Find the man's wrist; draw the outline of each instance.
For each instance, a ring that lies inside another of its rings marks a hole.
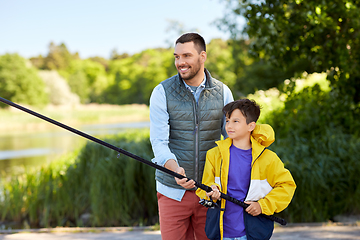
[[[174,171],[179,167],[177,163],[174,159],[169,159],[169,161],[168,159],[164,165],[164,167],[173,171]]]

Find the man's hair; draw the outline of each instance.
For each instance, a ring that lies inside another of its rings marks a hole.
[[[183,44],[189,42],[193,42],[195,47],[197,50],[199,54],[203,51],[207,52],[206,51],[206,46],[205,41],[203,38],[203,37],[196,33],[186,33],[182,35],[176,40],[175,45],[179,43]]]
[[[248,124],[252,122],[256,122],[258,119],[260,115],[260,107],[254,100],[250,100],[245,98],[243,99],[237,100],[229,103],[223,107],[223,111],[226,117],[230,118],[232,113],[235,109],[239,109],[243,115],[246,119],[246,123]]]

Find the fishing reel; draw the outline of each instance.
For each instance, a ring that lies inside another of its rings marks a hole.
[[[217,208],[221,210],[222,211],[225,209],[221,209],[221,208],[218,203],[211,200],[202,199],[199,201],[199,205],[200,204],[205,207],[215,209],[213,208]],[[220,204],[220,201],[219,202]]]

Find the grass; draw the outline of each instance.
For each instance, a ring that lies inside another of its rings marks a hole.
[[[3,180],[2,184],[0,204],[1,220],[5,222],[16,222],[25,225],[25,223],[32,228],[61,226],[68,227],[82,227],[86,226],[97,227],[128,226],[148,226],[157,223],[157,211],[155,183],[155,170],[122,154],[119,157],[117,152],[92,142],[88,142],[84,147],[65,156],[61,159],[44,166],[39,169]],[[153,156],[149,138],[149,129],[130,131],[114,136],[108,137],[105,141],[150,160]],[[86,214],[88,218],[84,218]]]
[[[66,226],[139,226],[157,223],[156,193],[155,189],[154,170],[125,156],[118,157],[116,152],[89,141],[86,145],[49,163],[33,169],[28,169],[21,174],[1,180],[0,209],[2,222],[16,222],[18,226],[43,227]],[[75,127],[82,124],[132,122],[149,121],[149,108],[145,105],[136,104],[119,106],[102,104],[91,104],[69,107],[50,106],[40,109],[23,106],[69,126]],[[14,134],[25,131],[36,132],[58,127],[45,121],[13,107],[5,109],[0,109],[0,117],[2,121],[0,128],[0,135]],[[148,130],[139,130],[127,132],[114,136],[108,136],[105,140],[150,160],[152,156],[152,151],[147,136]],[[83,217],[86,213],[90,217],[86,223]],[[126,196],[119,194],[125,192]],[[125,177],[131,181],[125,181]]]

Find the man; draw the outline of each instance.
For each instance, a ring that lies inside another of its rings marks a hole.
[[[207,57],[205,41],[198,33],[185,33],[177,39],[174,50],[175,64],[178,74],[162,82],[155,87],[150,98],[150,139],[155,157],[152,161],[169,169],[196,181],[201,182],[205,161],[206,151],[215,146],[215,142],[221,138],[221,134],[227,136],[224,127],[224,116],[221,108],[234,99],[229,88],[221,82],[211,77],[210,73],[206,70],[204,65]],[[167,174],[157,170],[156,174],[157,190],[161,234],[163,240],[186,239],[207,239],[204,229],[207,209],[198,203],[200,199],[195,194],[195,186],[193,180],[186,182],[186,179],[177,179]]]

